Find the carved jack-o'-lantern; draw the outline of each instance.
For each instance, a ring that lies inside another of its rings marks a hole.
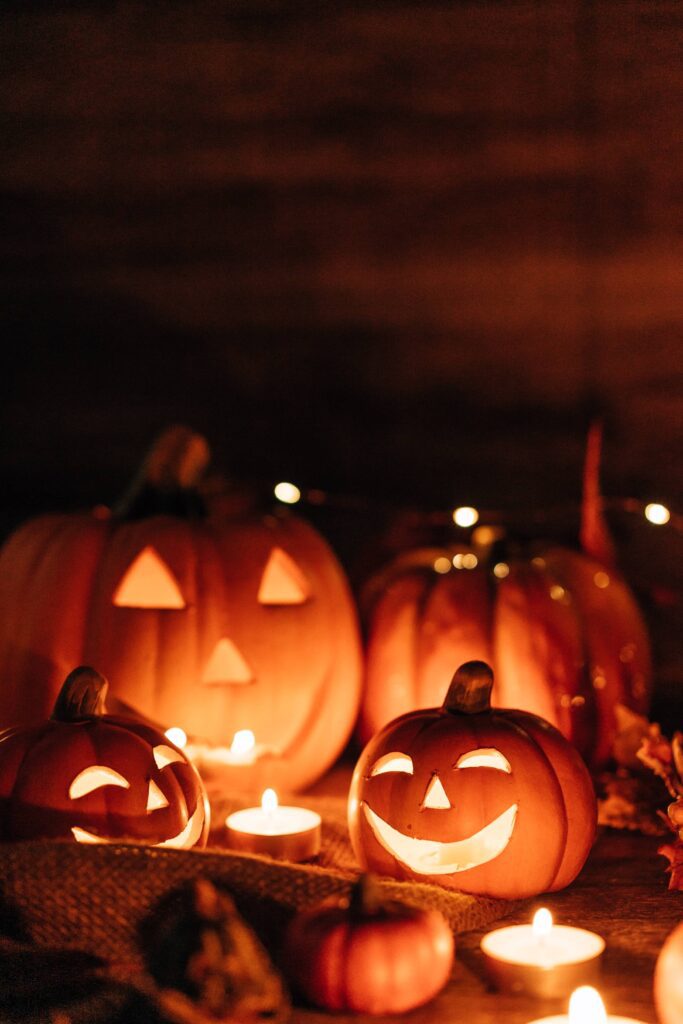
[[[596,801],[588,772],[576,750],[548,723],[530,713],[490,708],[492,672],[483,662],[469,662],[456,672],[442,707],[411,712],[389,723],[365,748],[354,771],[349,798],[349,826],[354,850],[363,869],[398,877],[430,881],[467,892],[516,899],[562,888],[578,874],[591,848],[596,828]]]
[[[342,749],[352,729],[360,700],[361,660],[356,613],[343,571],[325,541],[308,525],[290,515],[230,518],[206,514],[196,487],[208,457],[204,441],[179,428],[163,435],[144,464],[142,476],[125,506],[113,516],[50,516],[27,523],[10,538],[0,556],[0,723],[26,722],[39,711],[47,714],[68,667],[83,661],[99,665],[111,682],[112,694],[130,709],[162,727],[178,726],[205,745],[229,748],[235,733],[249,729],[255,734],[257,754],[268,760],[245,769],[240,781],[247,785],[252,768],[266,785],[271,775],[282,789],[303,787],[324,772]]]
[[[107,681],[92,669],[83,666],[71,672],[63,685],[50,721],[34,727],[10,729],[0,734],[0,836],[7,839],[40,838],[71,838],[83,843],[104,843],[129,840],[162,847],[183,848],[205,845],[209,824],[208,802],[200,777],[185,755],[159,732],[133,720],[104,714]]]

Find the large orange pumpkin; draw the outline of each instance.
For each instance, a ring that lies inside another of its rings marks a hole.
[[[411,712],[392,721],[367,744],[355,768],[349,794],[349,828],[353,847],[362,869],[406,879],[429,881],[466,892],[513,899],[559,889],[573,881],[590,851],[596,831],[596,801],[589,773],[575,748],[553,727],[535,715],[520,711],[491,709],[490,696],[493,678],[489,665],[470,661],[456,671],[442,706]]]
[[[0,837],[7,839],[46,838],[70,838],[83,843],[108,843],[127,840],[163,847],[183,849],[205,845],[209,829],[209,807],[202,781],[187,757],[159,731],[134,720],[104,713],[108,682],[95,670],[83,665],[66,678],[49,721],[0,732]]]
[[[374,583],[376,596],[369,617],[365,691],[359,727],[364,742],[391,719],[407,711],[438,704],[444,677],[451,665],[474,659],[489,662],[495,670],[494,706],[515,707],[540,715],[560,729],[592,764],[600,765],[609,758],[616,729],[615,706],[621,703],[642,714],[648,710],[651,685],[649,645],[645,626],[631,592],[616,570],[588,555],[559,546],[504,560],[481,546],[457,545],[447,548],[419,550],[397,558]]]
[[[604,516],[599,481],[602,427],[595,422],[589,430],[584,468],[580,539],[581,551],[558,546],[517,550],[500,542],[503,530],[480,526],[472,535],[473,544],[411,550],[399,556],[368,585],[370,607],[365,695],[360,720],[361,739],[366,740],[392,718],[407,711],[439,703],[443,677],[452,665],[476,658],[490,663],[495,669],[494,705],[520,708],[539,715],[559,728],[577,747],[591,765],[598,767],[610,758],[616,731],[616,706],[622,704],[642,714],[649,708],[652,674],[647,631],[633,595],[616,568],[614,548]]]
[[[204,440],[180,428],[167,432],[154,447],[125,506],[113,516],[52,514],[27,523],[8,540],[0,556],[0,724],[22,723],[49,712],[64,675],[73,664],[96,663],[110,680],[113,696],[140,715],[164,727],[179,726],[204,745],[228,748],[236,732],[247,728],[255,734],[257,751],[252,764],[238,768],[239,785],[264,785],[276,780],[281,789],[304,787],[324,772],[340,753],[352,729],[360,698],[361,656],[355,609],[343,571],[326,542],[306,523],[288,514],[231,518],[206,515],[196,485],[208,459]]]

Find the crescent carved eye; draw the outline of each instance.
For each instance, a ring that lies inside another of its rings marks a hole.
[[[153,748],[153,756],[157,768],[161,769],[172,763],[179,762],[185,763],[185,757],[178,751],[167,745],[160,745]]]
[[[112,785],[130,789],[130,782],[112,768],[100,765],[92,765],[80,772],[72,781],[69,788],[69,797],[74,800],[82,797],[104,786]]]
[[[512,770],[510,763],[504,755],[494,748],[479,748],[461,756],[453,767],[458,768],[487,767],[492,768],[511,774]]]
[[[372,767],[371,776],[392,772],[400,772],[412,775],[414,772],[413,760],[409,756],[400,752],[390,752],[379,758]]]

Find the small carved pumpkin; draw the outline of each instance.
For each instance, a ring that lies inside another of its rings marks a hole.
[[[362,875],[348,900],[332,899],[297,915],[290,924],[284,942],[285,971],[292,986],[311,1003],[328,1010],[375,1014],[403,1013],[432,999],[446,983],[450,974],[454,953],[453,934],[443,915],[435,909],[413,907],[397,901],[382,901],[372,878]]]
[[[0,836],[6,839],[49,838],[71,838],[83,843],[108,843],[127,840],[161,847],[182,848],[205,845],[209,827],[209,806],[201,779],[184,754],[161,733],[134,720],[105,714],[106,679],[89,667],[80,667],[71,672],[65,681],[49,721],[33,727],[21,727],[0,733]]]
[[[654,975],[654,995],[658,1018],[662,1024],[683,1024],[683,923],[680,923],[668,936],[659,954]]]
[[[354,771],[349,796],[349,826],[353,848],[363,869],[402,878],[437,882],[451,889],[503,898],[520,898],[563,888],[578,874],[591,848],[596,828],[596,801],[588,771],[575,749],[556,729],[538,717],[525,712],[490,708],[493,673],[483,662],[469,662],[456,672],[442,707],[409,712],[388,724],[365,748]]]
[[[209,451],[203,439],[182,428],[171,428],[154,445],[132,490],[113,515],[52,515],[28,522],[9,538],[0,556],[0,724],[28,722],[37,713],[48,714],[62,680],[71,666],[84,662],[98,665],[111,682],[112,694],[131,711],[164,728],[179,726],[205,748],[229,748],[236,732],[252,730],[261,760],[241,768],[239,785],[276,782],[281,789],[301,789],[325,772],[345,746],[357,715],[361,683],[361,653],[356,611],[343,570],[325,541],[311,526],[293,516],[216,515],[207,510],[200,491]]]

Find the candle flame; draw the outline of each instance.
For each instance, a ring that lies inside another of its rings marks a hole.
[[[553,920],[551,912],[546,908],[540,908],[535,914],[532,923],[532,931],[535,939],[543,939],[549,935],[553,924]]]
[[[262,810],[267,814],[271,814],[278,808],[278,799],[277,794],[274,789],[268,788],[262,793],[261,804]]]
[[[183,729],[179,727],[170,727],[164,734],[169,741],[181,749],[185,747],[187,743],[187,735]]]
[[[573,992],[570,998],[568,1016],[569,1024],[607,1024],[607,1016],[604,1004],[598,991],[590,986],[581,986]]]
[[[243,756],[251,752],[255,746],[255,737],[253,732],[247,729],[237,730],[233,737],[230,748],[230,752],[234,755],[239,756]]]

